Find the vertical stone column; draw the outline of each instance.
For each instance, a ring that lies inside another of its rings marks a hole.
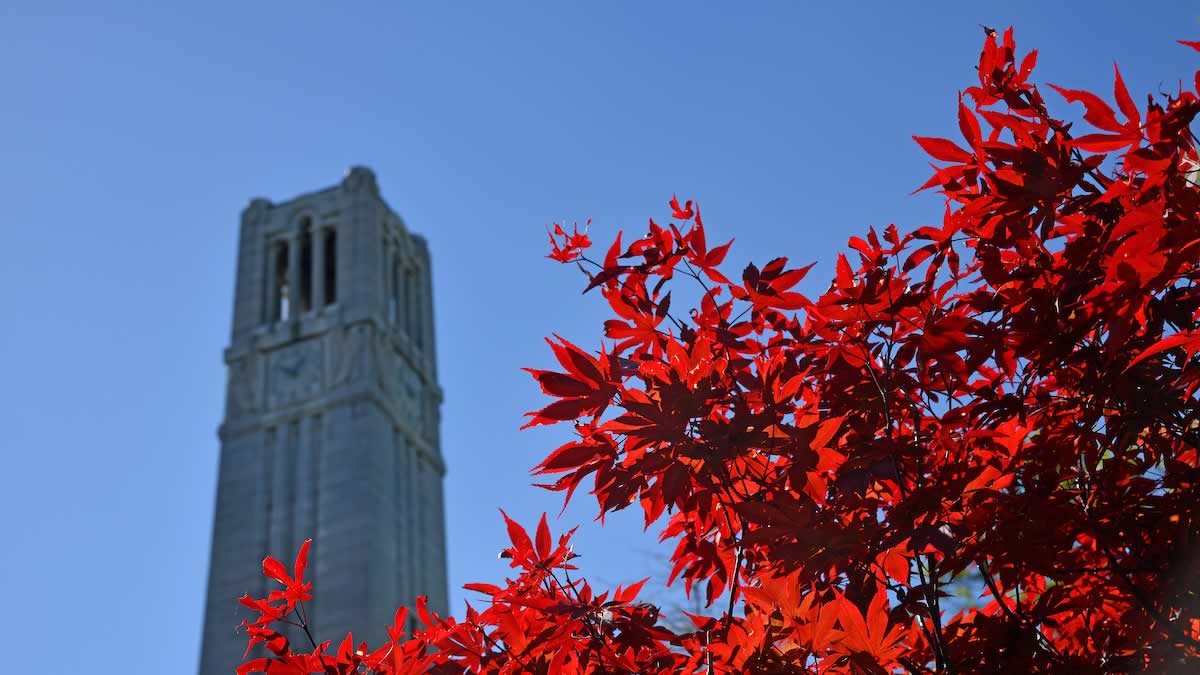
[[[398,323],[406,336],[412,341],[411,322],[410,277],[408,270],[408,260],[406,256],[400,258],[396,272],[398,280],[397,284],[398,310]]]
[[[415,595],[413,591],[414,585],[410,574],[411,566],[409,559],[413,549],[410,524],[407,522],[410,515],[407,504],[408,492],[406,486],[408,471],[403,432],[397,427],[392,430],[392,450],[395,456],[394,466],[395,472],[391,481],[394,485],[394,508],[390,523],[396,535],[395,546],[396,571],[399,576],[397,601],[406,604],[412,602]]]
[[[381,315],[384,319],[386,323],[389,316],[390,298],[390,283],[388,279],[388,269],[390,265],[391,244],[386,225],[386,224],[380,228],[382,241],[380,247],[381,264],[378,266],[380,283],[379,284],[380,291],[379,296],[382,300],[381,307]]]
[[[312,459],[314,446],[317,442],[314,436],[314,430],[319,428],[318,416],[306,416],[299,419],[298,444],[291,460],[295,466],[295,484],[293,488],[293,502],[290,550],[298,550],[304,540],[315,536],[312,510],[316,489],[313,473],[314,468]]]
[[[388,324],[393,324],[397,316],[394,294],[394,286],[392,264],[394,253],[394,244],[392,239],[388,234],[385,226],[383,245],[383,271],[381,277],[383,281],[384,316]]]
[[[420,515],[416,492],[418,484],[417,477],[417,469],[416,446],[411,436],[402,433],[401,438],[401,446],[404,474],[401,486],[404,491],[402,502],[405,516],[399,525],[402,531],[406,546],[406,552],[403,561],[408,578],[407,602],[414,602],[417,595],[421,594],[421,579],[418,564],[422,542],[418,536],[418,519]]]
[[[268,243],[259,227],[269,221],[272,204],[268,200],[257,198],[252,200],[242,212],[239,236],[234,298],[233,340],[237,342],[254,331],[256,327],[270,319],[268,308],[269,286],[264,278],[269,255]]]
[[[255,540],[260,556],[271,555],[271,534],[272,528],[271,507],[272,501],[271,488],[273,484],[271,478],[274,467],[274,453],[278,452],[279,434],[276,428],[270,427],[264,430],[262,445],[264,451],[260,454],[257,476],[261,487],[254,492],[254,518]],[[263,598],[268,591],[267,580],[263,577],[259,585],[259,591]]]
[[[288,477],[291,451],[296,433],[289,422],[276,429],[276,441],[269,459],[270,472],[268,478],[270,483],[268,500],[270,504],[267,545],[267,554],[279,559],[286,559],[291,542],[287,531],[290,527],[290,503],[289,494],[291,485]]]
[[[417,276],[411,260],[406,260],[403,276],[405,283],[405,297],[404,301],[405,313],[405,331],[414,346],[420,346],[420,341],[418,333],[417,296]]]
[[[279,302],[279,289],[276,282],[278,272],[276,267],[277,263],[277,249],[278,243],[269,241],[266,250],[267,263],[266,284],[266,301],[267,305],[265,319],[269,322],[273,322],[278,318],[276,313]]]
[[[423,351],[423,357],[426,362],[432,362],[434,353],[433,314],[432,281],[431,270],[426,259],[421,266],[421,280],[420,309]],[[433,372],[431,366],[429,372]]]
[[[413,333],[416,342],[423,355],[426,345],[426,330],[425,299],[427,293],[424,269],[418,258],[414,265],[414,272],[413,277],[415,289],[413,295],[413,315],[415,324],[413,328]]]
[[[298,320],[301,313],[301,262],[300,239],[298,233],[293,232],[288,238],[288,253],[289,257],[288,268],[288,304],[290,320]]]
[[[388,264],[388,268],[390,303],[393,307],[394,317],[394,330],[403,327],[403,313],[402,272],[401,263],[403,255],[399,240],[394,240]]]
[[[325,280],[324,261],[325,255],[324,250],[326,234],[326,229],[316,224],[313,228],[312,253],[312,306],[316,313],[322,313],[325,303],[325,291],[324,284]]]
[[[286,560],[295,554],[291,550],[291,533],[292,487],[290,473],[297,435],[294,422],[282,424],[276,431],[275,443],[269,458],[270,470],[267,480],[270,484],[268,501],[267,550],[266,554],[280,560]],[[297,637],[288,626],[282,631],[291,641]],[[268,588],[272,589],[274,585],[268,584]]]

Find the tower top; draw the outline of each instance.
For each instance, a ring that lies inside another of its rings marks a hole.
[[[243,226],[251,226],[263,224],[266,220],[276,218],[281,210],[291,216],[299,209],[316,206],[323,203],[327,204],[336,199],[339,194],[348,198],[366,197],[383,202],[376,175],[368,166],[354,165],[346,170],[341,181],[334,185],[314,191],[301,194],[281,202],[277,203],[265,197],[257,196],[251,199],[243,210],[241,219]],[[385,208],[391,213],[391,208],[384,203]],[[393,217],[400,218],[392,211]]]
[[[290,339],[334,326],[369,321],[406,337],[420,354],[416,360],[424,366],[433,367],[431,320],[421,318],[430,310],[422,296],[429,291],[430,254],[423,238],[409,232],[402,218],[383,199],[374,171],[358,164],[347,169],[338,183],[277,202],[261,196],[250,200],[241,213],[239,265],[231,346],[235,352],[262,343],[267,335]]]

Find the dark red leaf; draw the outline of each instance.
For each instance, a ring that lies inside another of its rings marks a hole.
[[[534,426],[578,419],[583,416],[598,409],[599,404],[589,398],[571,398],[557,401],[536,412],[527,413],[526,416],[534,418],[521,428],[523,429]]]
[[[536,549],[537,555],[540,560],[544,560],[548,558],[551,550],[551,536],[549,530],[545,513],[543,513],[539,522],[536,532]]]
[[[1164,338],[1142,352],[1130,362],[1128,368],[1154,355],[1166,350],[1178,347],[1184,347],[1189,356],[1200,349],[1200,333],[1185,332],[1172,335]]]
[[[532,374],[538,381],[544,393],[558,397],[574,397],[587,396],[596,392],[596,387],[592,384],[586,383],[561,373],[550,371],[537,370],[525,368],[524,370]]]
[[[593,445],[581,443],[570,443],[560,447],[548,456],[538,467],[538,473],[551,473],[569,470],[584,465],[598,456],[600,448]]]

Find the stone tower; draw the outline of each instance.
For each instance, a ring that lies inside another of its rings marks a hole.
[[[221,453],[200,669],[200,675],[228,675],[240,661],[247,639],[235,627],[247,614],[235,601],[245,592],[260,598],[271,588],[261,575],[261,561],[268,553],[290,565],[303,539],[313,538],[308,577],[316,586],[316,600],[306,608],[316,639],[340,641],[347,630],[375,645],[384,639],[396,608],[426,594],[434,611],[446,611],[447,591],[443,502],[443,465],[439,438],[441,390],[437,382],[429,253],[424,239],[413,234],[381,198],[373,172],[357,166],[336,186],[277,204],[254,198],[242,213],[231,341],[223,356],[228,369],[225,419],[219,430]],[[288,636],[298,645],[306,643],[301,634]]]

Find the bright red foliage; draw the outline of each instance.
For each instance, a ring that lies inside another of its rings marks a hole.
[[[305,546],[291,576],[271,558],[263,570],[285,587],[264,600],[242,599],[263,617],[246,631],[276,656],[249,662],[240,672],[414,673],[771,672],[1188,672],[1200,669],[1200,400],[1200,188],[1192,125],[1200,99],[1186,89],[1139,109],[1116,71],[1115,110],[1093,93],[1054,87],[1097,130],[1075,135],[1070,124],[1051,116],[1039,90],[1029,82],[1037,53],[1017,59],[1011,30],[986,38],[975,85],[965,91],[957,115],[965,143],[917,136],[916,141],[942,165],[927,184],[947,196],[944,224],[902,235],[894,226],[851,239],[828,291],[813,300],[794,290],[807,271],[780,257],[730,280],[720,268],[729,245],[709,249],[698,205],[671,199],[672,222],[622,247],[620,235],[600,263],[586,257],[587,235],[552,231],[553,259],[594,265],[587,288],[599,288],[615,314],[597,351],[550,341],[562,371],[529,370],[553,402],[531,415],[530,425],[573,421],[578,436],[549,455],[535,472],[558,476],[548,487],[570,495],[588,476],[601,514],[637,504],[650,524],[667,518],[662,540],[674,542],[672,578],[720,603],[712,616],[691,616],[695,631],[669,631],[653,606],[636,602],[641,582],[607,595],[572,576],[570,532],[553,539],[543,515],[534,536],[504,515],[512,545],[503,553],[517,573],[502,586],[468,584],[486,599],[457,622],[417,608],[423,628],[405,640],[403,609],[381,648],[319,645],[302,654],[268,626],[287,615],[303,620]],[[669,285],[682,277],[699,285],[701,302],[685,314],[671,311]],[[946,589],[966,585],[987,599],[978,610],[946,606]]]
[[[569,262],[578,258],[582,251],[591,246],[591,242],[587,235],[587,226],[583,233],[579,233],[577,225],[573,226],[572,233],[568,235],[560,224],[555,223],[552,230],[548,229],[548,233],[551,245],[553,251],[546,257],[562,262]],[[561,244],[559,238],[563,239]],[[589,220],[587,225],[591,225]]]

